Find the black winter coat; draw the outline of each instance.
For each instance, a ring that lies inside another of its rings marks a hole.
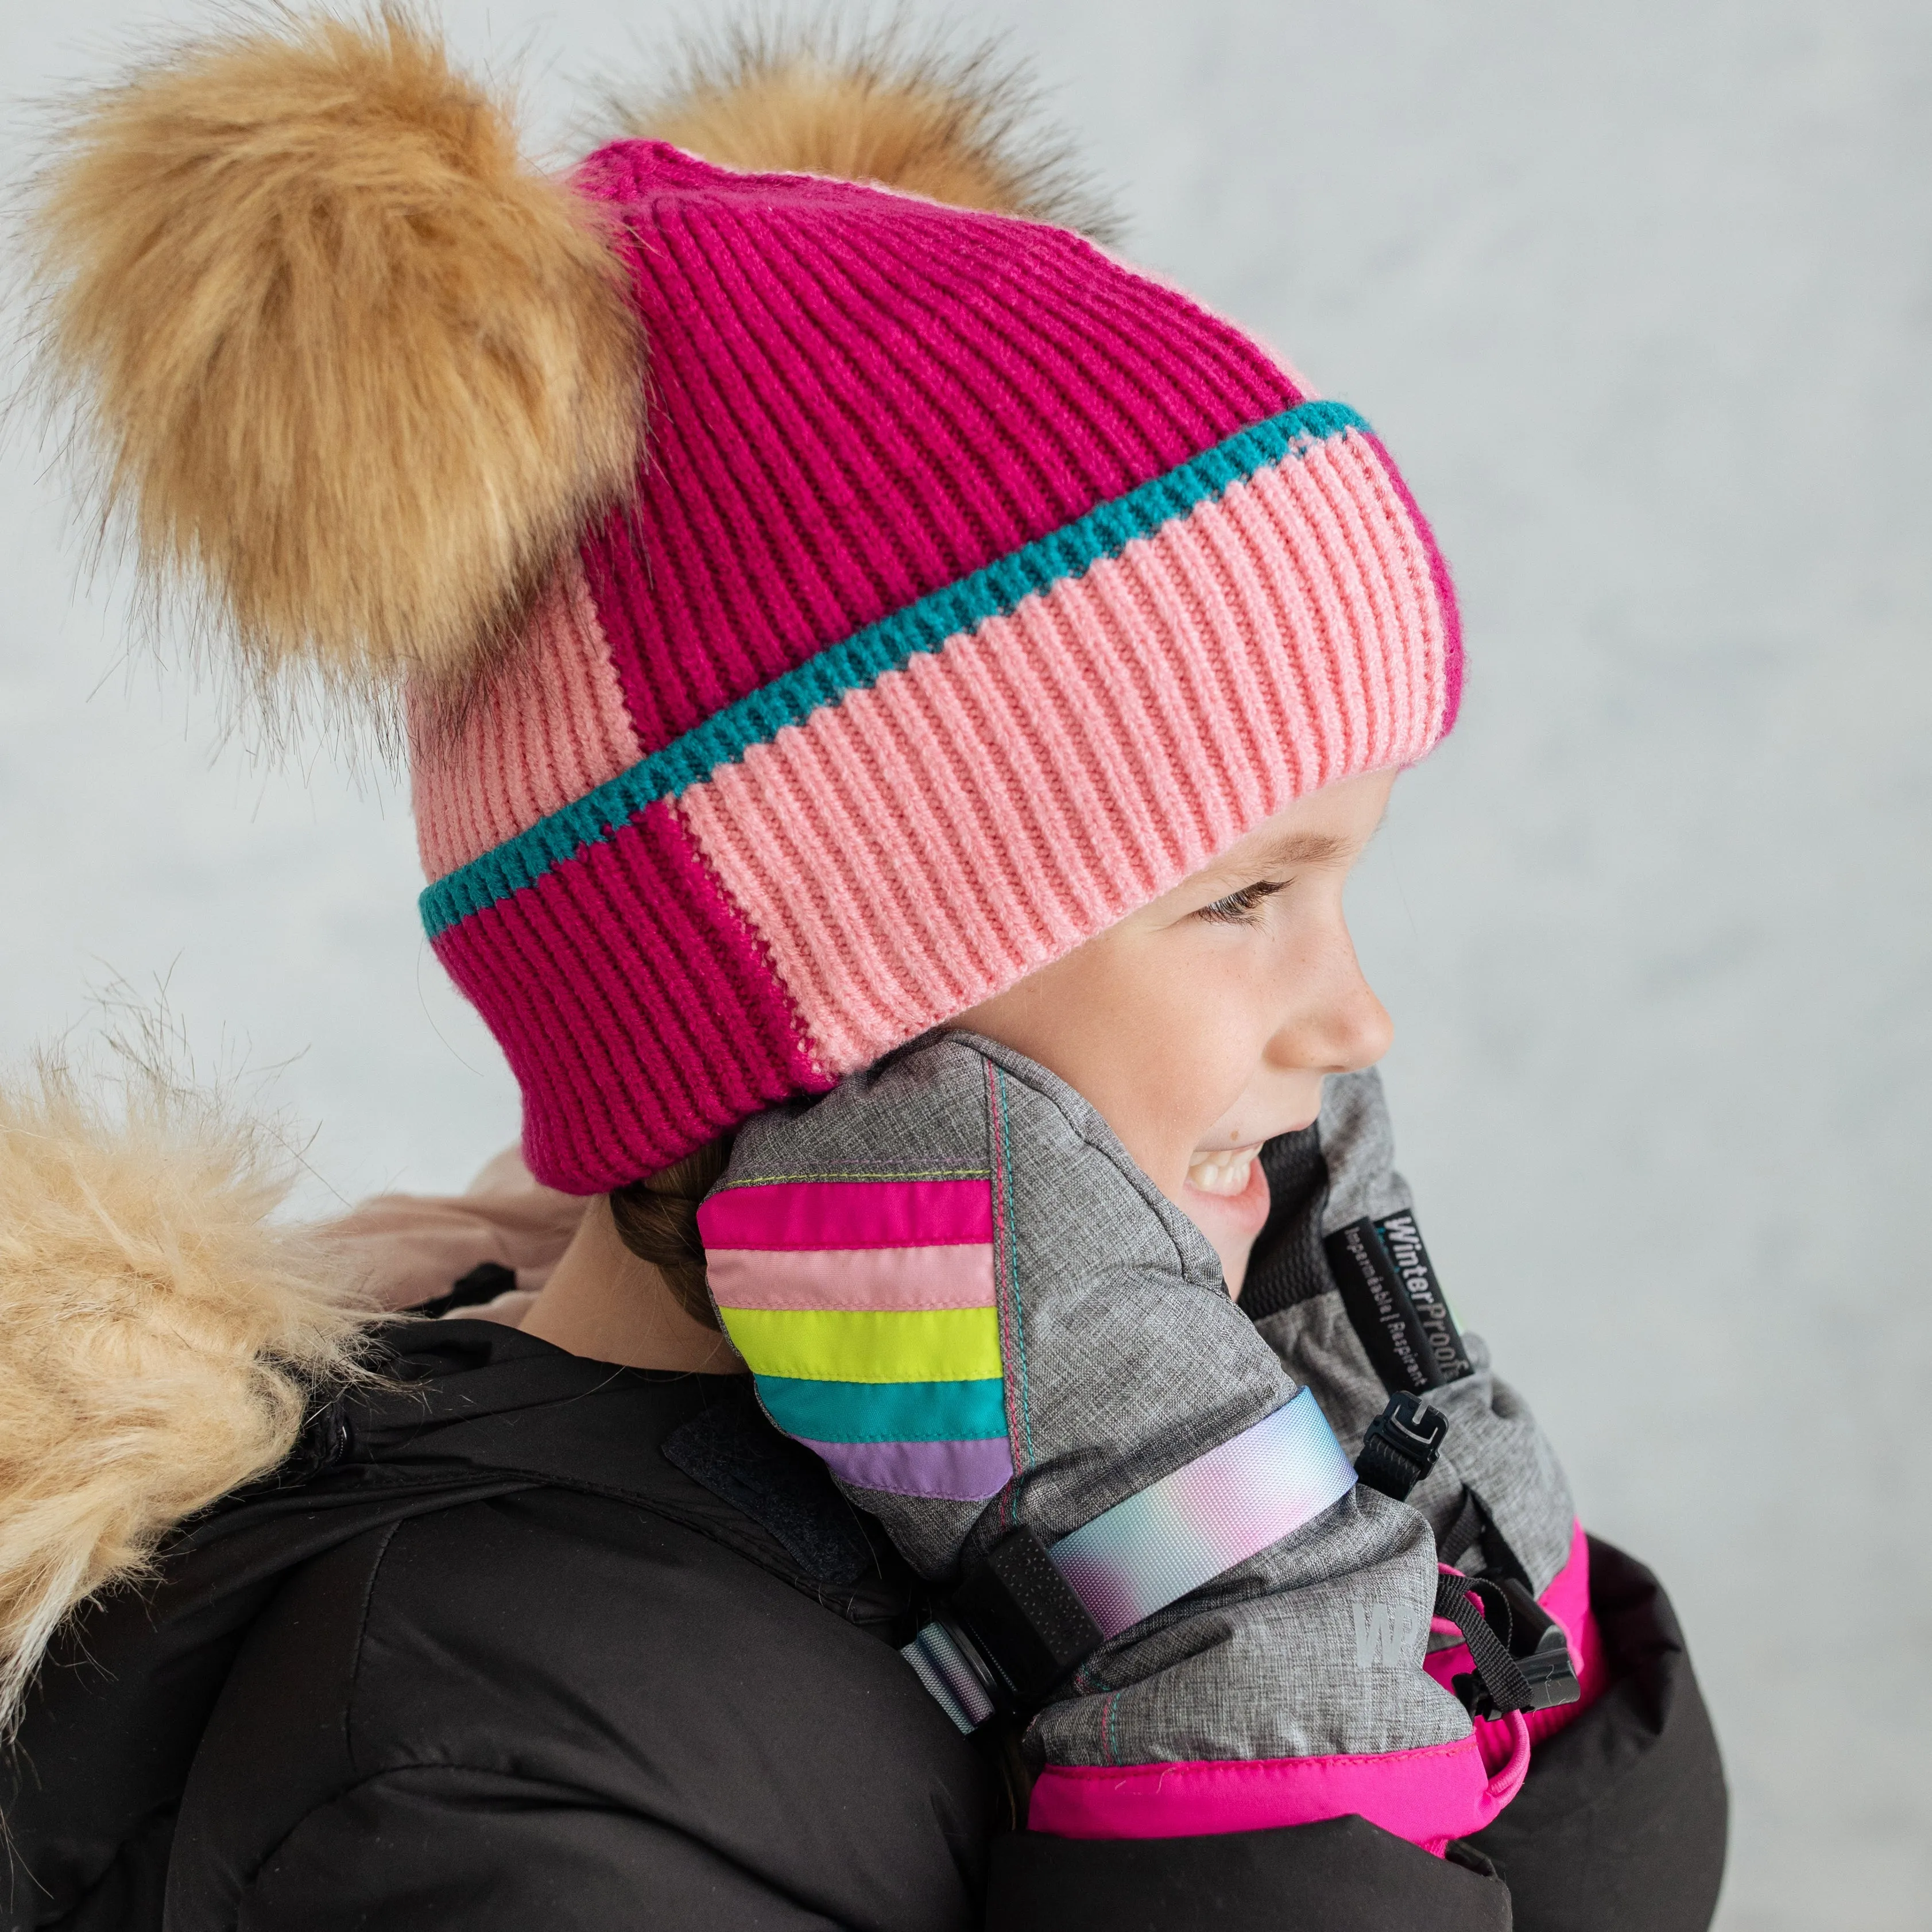
[[[1599,1618],[1625,1672],[1622,1685],[1538,1753],[1525,1791],[1480,1843],[1438,1860],[1357,1819],[1234,1837],[1091,1844],[1016,1832],[1017,1774],[999,1748],[960,1738],[896,1654],[919,1610],[919,1585],[808,1455],[765,1424],[743,1380],[613,1370],[494,1324],[461,1320],[395,1328],[394,1387],[339,1402],[276,1482],[230,1500],[182,1535],[158,1591],[96,1607],[41,1677],[4,1795],[14,1864],[4,1926],[166,1932],[530,1932],[846,1928],[880,1932],[1276,1927],[1484,1928],[1574,1932],[1629,1925],[1693,1932],[1708,1921],[1721,1858],[1723,1790],[1706,1720],[1667,1604],[1647,1572],[1603,1545],[1593,1553]]]

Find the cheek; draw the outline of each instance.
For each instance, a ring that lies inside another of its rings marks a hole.
[[[1258,1070],[1275,1023],[1275,1006],[1267,976],[1246,954],[1255,950],[1228,946],[1190,948],[1194,956],[1185,962],[1167,1000],[1163,1031],[1171,1046],[1168,1054],[1170,1104],[1186,1115],[1190,1149],[1211,1125],[1236,1105]]]

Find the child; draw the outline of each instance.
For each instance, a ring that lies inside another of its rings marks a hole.
[[[1420,512],[1369,426],[1228,324],[1058,225],[1077,210],[1001,144],[995,109],[932,70],[752,57],[554,182],[525,169],[497,112],[395,15],[239,32],[137,79],[92,107],[50,178],[40,216],[54,370],[80,391],[146,560],[204,584],[254,668],[406,694],[428,932],[517,1072],[536,1180],[598,1202],[522,1322],[390,1330],[379,1382],[358,1385],[340,1321],[302,1348],[227,1335],[242,1402],[284,1418],[172,1488],[147,1466],[146,1513],[89,1543],[70,1518],[18,1566],[50,1582],[13,1618],[24,1673],[56,1616],[116,1581],[177,1522],[257,1478],[166,1544],[158,1597],[137,1617],[105,1597],[67,1642],[108,1664],[108,1683],[44,1673],[8,1820],[38,1888],[16,1888],[15,1921],[238,1924],[635,1923],[788,1924],[1276,1924],[1291,1897],[1313,1924],[1702,1925],[1721,1859],[1721,1784],[1668,1609],[1636,1566],[1586,1543],[1536,1426],[1448,1316],[1391,1154],[1373,1074],[1388,1028],[1348,945],[1340,891],[1394,782],[1454,724],[1462,658],[1450,585]],[[182,1340],[146,1272],[116,1318]],[[1020,1830],[986,1847],[993,1762]],[[291,1388],[328,1399],[291,1460]],[[161,1462],[173,1422],[151,1402],[137,1454]]]

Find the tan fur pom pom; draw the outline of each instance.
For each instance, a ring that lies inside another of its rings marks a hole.
[[[32,216],[39,276],[49,295],[46,370],[54,393],[77,397],[108,514],[124,514],[152,578],[206,594],[259,670],[306,664],[334,685],[410,669],[447,680],[490,646],[586,518],[632,486],[641,428],[641,353],[618,266],[590,205],[521,162],[508,112],[450,68],[441,46],[403,12],[388,9],[367,22],[296,20],[199,46],[94,98],[76,118],[47,174]]]
[[[308,1237],[266,1220],[286,1187],[261,1135],[153,1072],[130,1076],[124,1109],[104,1108],[62,1068],[44,1066],[30,1078],[0,1087],[0,1737],[55,1631],[74,1608],[107,1587],[140,1577],[165,1532],[226,1492],[274,1468],[290,1450],[316,1390],[352,1376],[367,1317],[350,1289],[347,1264]]]
[[[910,42],[902,22],[858,38],[842,33],[832,16],[790,32],[747,25],[689,47],[680,82],[660,97],[638,104],[613,103],[625,134],[665,141],[717,164],[751,171],[805,172],[879,184],[960,207],[1013,214],[1078,229],[1098,240],[1111,238],[1117,224],[1061,140],[1030,129],[1037,94],[1022,73],[1000,64],[992,46],[962,55],[949,53],[940,41]]]

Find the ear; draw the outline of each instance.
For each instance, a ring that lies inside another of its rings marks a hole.
[[[506,110],[451,68],[442,47],[408,14],[388,8],[361,22],[296,19],[202,44],[95,97],[73,118],[32,214],[38,275],[48,298],[44,368],[54,394],[76,401],[106,518],[124,517],[147,572],[209,598],[256,668],[306,663],[338,685],[407,670],[453,680],[494,644],[585,520],[633,487],[641,429],[642,351],[621,268],[592,203],[524,163]]]

